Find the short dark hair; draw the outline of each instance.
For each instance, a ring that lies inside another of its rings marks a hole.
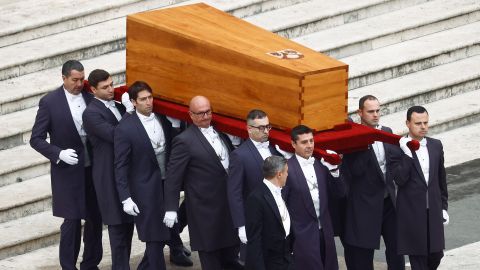
[[[68,77],[72,74],[71,73],[72,70],[81,71],[79,72],[84,71],[84,68],[82,64],[77,60],[69,60],[65,62],[62,67],[62,75],[66,76],[64,77]]]
[[[271,157],[267,157],[263,163],[262,169],[264,178],[267,179],[272,179],[278,172],[282,171],[287,163],[287,159],[286,159],[282,156],[269,156]]]
[[[91,86],[95,88],[98,86],[98,83],[106,80],[110,77],[111,77],[109,73],[107,71],[100,69],[95,69],[90,73],[88,77],[88,81],[90,85]]]
[[[146,90],[150,93],[154,92],[152,90],[152,89],[146,82],[142,81],[135,81],[128,89],[129,98],[133,100],[136,100],[139,92]]]
[[[265,112],[259,109],[253,109],[248,113],[246,118],[247,122],[251,121],[252,120],[258,119],[262,119],[266,117],[268,115]]]
[[[359,108],[361,111],[364,107],[364,104],[366,100],[378,100],[375,96],[371,95],[366,95],[362,97],[361,97],[359,101]]]
[[[298,136],[302,134],[313,133],[313,130],[310,128],[304,125],[299,125],[295,127],[291,130],[291,139],[294,143],[295,142],[298,140]]]
[[[411,106],[407,111],[407,121],[410,121],[411,119],[411,115],[415,112],[420,114],[426,112],[428,116],[428,111],[422,106]]]

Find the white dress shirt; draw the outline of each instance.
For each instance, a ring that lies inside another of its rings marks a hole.
[[[64,88],[65,93],[66,97],[70,110],[73,119],[77,130],[80,136],[86,136],[86,133],[83,127],[83,122],[82,115],[86,107],[86,104],[82,94],[74,95],[69,92]]]
[[[206,128],[200,128],[200,129],[202,133],[213,148],[214,149],[224,168],[227,169],[229,165],[229,156],[227,147],[224,144],[218,134],[213,128],[211,125],[210,127]]]
[[[269,142],[258,142],[251,139],[250,139],[264,160],[272,155],[269,148]]]
[[[147,133],[151,143],[152,147],[154,148],[155,154],[158,154],[165,151],[165,136],[161,125],[158,119],[154,113],[151,113],[148,117],[136,111],[137,115],[139,118]]]
[[[291,224],[290,217],[288,210],[284,201],[281,194],[281,188],[276,186],[266,179],[264,179],[263,182],[268,188],[273,196],[281,217],[282,223],[285,231],[286,237],[289,235],[290,231]]]
[[[118,109],[115,105],[115,101],[111,100],[112,101],[108,101],[95,97],[96,99],[100,101],[113,113],[117,120],[118,121],[122,120],[121,119],[121,115]]]
[[[377,159],[378,165],[379,163],[380,168],[384,175],[385,177],[386,171],[386,160],[384,146],[383,142],[377,141],[375,141],[372,145],[372,147],[375,153]],[[377,130],[381,130],[382,125],[378,125],[376,128]]]
[[[82,94],[74,95],[69,92],[63,87],[67,101],[74,123],[78,133],[84,146],[85,155],[84,156],[85,160],[84,161],[84,167],[87,167],[91,165],[90,159],[87,146],[86,147],[87,135],[83,126],[83,121],[82,117],[83,113],[86,108],[86,103],[84,99]]]
[[[420,146],[418,150],[416,150],[416,153],[424,176],[427,186],[429,182],[429,155],[427,147],[427,142],[426,138],[423,138],[420,142]]]
[[[318,221],[318,225],[319,229],[321,228],[320,215],[320,202],[318,186],[317,177],[315,172],[314,165],[315,158],[312,156],[309,157],[309,159],[306,159],[296,154],[295,154],[299,162],[303,173],[306,179],[309,190],[314,206]]]

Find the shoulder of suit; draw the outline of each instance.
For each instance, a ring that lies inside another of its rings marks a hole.
[[[442,142],[439,140],[434,138],[428,137],[426,137],[427,141],[427,144],[430,144],[442,146]]]
[[[41,100],[46,101],[48,101],[52,99],[57,98],[62,92],[63,94],[63,86],[60,87],[48,93],[44,96],[41,99]]]

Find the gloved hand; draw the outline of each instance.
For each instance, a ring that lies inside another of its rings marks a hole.
[[[245,226],[243,226],[238,228],[238,234],[240,241],[244,244],[248,243],[247,242],[247,238],[246,233]]]
[[[410,149],[406,144],[412,140],[410,137],[401,137],[399,141],[399,144],[401,149],[405,154],[411,158],[413,158],[412,153]]]
[[[177,217],[177,212],[173,211],[166,211],[163,221],[165,225],[169,228],[172,228],[174,224],[174,223],[178,222]]]
[[[448,225],[449,223],[449,216],[447,211],[446,210],[442,210],[443,219],[446,220],[442,223],[445,225]]]
[[[128,92],[125,92],[121,97],[121,102],[124,106],[126,108],[126,112],[128,112],[129,113],[134,111],[135,109],[131,101],[130,100]]]
[[[278,145],[275,145],[275,149],[285,158],[288,159],[292,157],[293,155],[294,154],[286,151],[281,150]]]
[[[75,150],[73,149],[68,149],[64,150],[61,150],[59,154],[59,159],[66,163],[70,165],[76,165],[78,162],[78,155],[77,155]]]
[[[328,169],[333,177],[339,177],[339,167],[340,166],[331,164],[328,162],[324,160],[326,159],[323,158],[320,160],[323,165],[328,168]],[[326,150],[327,153],[330,154],[338,154],[334,151],[330,150]]]
[[[123,207],[123,211],[128,214],[133,216],[137,216],[140,212],[137,206],[130,197],[123,201],[122,200]]]
[[[169,116],[166,116],[166,117],[171,123],[173,128],[180,128],[181,122],[180,120]]]

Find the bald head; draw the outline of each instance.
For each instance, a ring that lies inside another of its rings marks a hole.
[[[190,100],[189,107],[189,114],[194,124],[199,127],[205,128],[209,127],[211,122],[212,116],[211,108],[209,100],[206,97],[202,96],[195,96]]]

